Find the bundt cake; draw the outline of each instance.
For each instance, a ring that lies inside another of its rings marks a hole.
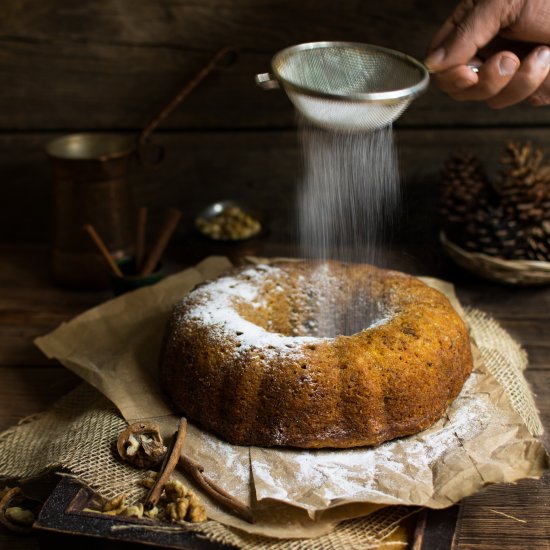
[[[178,412],[233,444],[241,445],[345,448],[377,444],[421,431],[442,417],[448,405],[459,393],[472,368],[471,346],[465,324],[444,295],[411,275],[363,264],[346,264],[334,261],[283,261],[269,264],[235,268],[220,277],[199,285],[175,305],[169,320],[161,350],[159,367],[162,386]],[[348,311],[369,312],[363,329],[346,334],[344,328]]]

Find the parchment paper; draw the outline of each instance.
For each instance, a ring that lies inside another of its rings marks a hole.
[[[204,466],[206,474],[232,494],[253,507],[255,523],[251,525],[225,512],[204,496],[210,518],[250,533],[283,538],[316,536],[330,531],[339,521],[368,514],[384,505],[414,505],[438,508],[448,506],[477,491],[487,484],[540,476],[547,467],[547,455],[541,442],[529,433],[524,423],[512,407],[504,389],[486,369],[474,346],[475,368],[460,395],[450,407],[445,418],[426,431],[372,448],[315,451],[233,446],[189,423],[184,452]],[[153,419],[160,423],[165,437],[172,435],[178,422],[158,384],[157,361],[166,322],[173,305],[198,283],[218,275],[231,266],[227,258],[209,257],[195,267],[169,277],[153,286],[145,287],[106,302],[61,325],[48,335],[36,339],[36,344],[49,358],[54,358],[106,395],[119,409],[126,420]],[[433,279],[423,279],[447,295],[457,310],[462,311],[450,284]]]

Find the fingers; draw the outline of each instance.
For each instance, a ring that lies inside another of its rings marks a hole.
[[[473,7],[473,2],[467,1],[461,1],[456,7],[453,13],[443,24],[432,39],[428,48],[428,54],[441,46],[444,41],[456,28],[458,22],[463,20],[467,14]]]
[[[459,99],[457,96],[466,89],[471,89],[480,81],[478,76],[469,66],[461,65],[433,75],[433,78],[439,88],[455,99]]]
[[[425,64],[433,72],[439,72],[460,65],[465,65],[477,52],[481,48],[485,46],[498,34],[504,21],[508,19],[508,15],[503,7],[503,3],[499,0],[466,0],[461,2],[451,17],[445,22],[432,41]]]
[[[493,97],[487,99],[487,103],[490,107],[498,109],[513,105],[530,98],[532,103],[542,105],[548,103],[548,84],[546,83],[550,70],[550,48],[543,46],[536,49],[524,59],[523,59],[519,68],[510,81],[500,92]]]
[[[543,105],[550,104],[550,48],[542,46],[533,51],[520,62],[519,58],[512,52],[507,51],[496,54],[482,64],[477,75],[473,73],[470,67],[462,65],[441,72],[433,76],[438,86],[454,99],[461,101],[485,101],[488,106],[497,109],[507,107],[528,99],[532,105]]]
[[[499,95],[510,83],[520,66],[520,59],[513,52],[501,52],[487,60],[480,66],[478,74],[472,76],[471,68],[462,66],[453,68],[438,75],[438,84],[442,90],[447,92],[453,98],[461,101],[474,100],[489,100]]]
[[[452,15],[442,26],[431,41],[425,63],[439,87],[455,99],[463,101],[470,100],[484,101],[491,107],[498,109],[527,100],[534,105],[550,105],[550,47],[540,46],[525,55],[515,46],[533,47],[531,29],[541,27],[544,36],[550,36],[546,22],[550,16],[550,2],[546,0],[517,0],[504,2],[500,0],[462,0]],[[477,74],[473,73],[467,64],[480,50],[488,55]],[[514,47],[501,45],[499,49],[496,44],[503,36],[518,41]],[[547,40],[536,41],[544,44]]]

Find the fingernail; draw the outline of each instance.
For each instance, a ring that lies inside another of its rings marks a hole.
[[[546,48],[545,48],[538,50],[536,57],[537,63],[541,66],[545,68],[547,68],[550,64],[550,49]]]
[[[517,61],[511,57],[503,56],[499,61],[498,68],[500,75],[504,76],[508,76],[513,74],[516,72],[518,65]]]
[[[445,50],[442,48],[438,48],[429,54],[425,61],[425,65],[430,69],[434,69],[444,60],[445,56]]]

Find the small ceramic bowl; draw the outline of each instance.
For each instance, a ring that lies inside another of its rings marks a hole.
[[[235,200],[223,200],[211,204],[202,210],[195,218],[195,229],[203,236],[214,241],[227,242],[231,242],[242,241],[254,238],[263,233],[265,226],[265,217],[258,211],[250,208]]]
[[[123,274],[123,278],[113,274],[111,276],[111,284],[113,293],[117,296],[142,287],[152,285],[164,278],[165,274],[161,263],[157,264],[156,268],[151,274],[142,276],[136,274],[135,263],[133,258],[126,258],[116,261]]]

